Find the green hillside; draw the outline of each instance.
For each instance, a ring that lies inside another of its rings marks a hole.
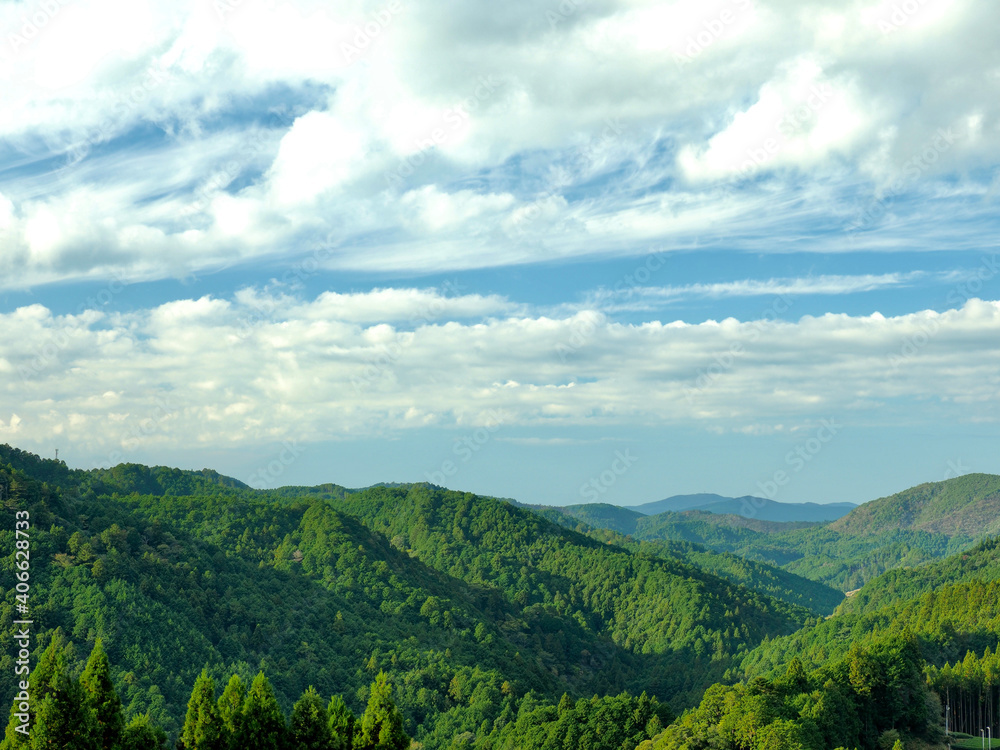
[[[842,534],[863,535],[879,534],[894,529],[906,529],[941,534],[950,537],[981,537],[1000,533],[1000,476],[984,474],[969,474],[942,482],[923,484],[900,493],[866,503],[842,518],[830,524],[829,528]]]
[[[614,506],[573,506],[565,511],[592,526],[614,530],[638,540],[681,540],[769,565],[846,592],[854,590],[888,570],[924,564],[969,548],[979,540],[1000,532],[1000,475],[972,474],[941,482],[926,484],[858,506],[847,515],[828,524],[780,523],[700,511],[668,512],[636,519],[609,510]]]
[[[826,620],[808,626],[794,634],[767,641],[736,661],[725,683],[711,686],[698,705],[649,741],[639,744],[640,750],[680,750],[684,748],[836,748],[944,747],[944,705],[948,706],[950,730],[976,734],[987,726],[997,731],[1000,702],[1000,656],[1000,540],[990,538],[969,551],[913,569],[891,571],[874,579]],[[974,746],[967,733],[959,736],[959,746]]]
[[[356,517],[423,562],[471,584],[496,590],[517,606],[575,620],[588,630],[606,637],[629,650],[647,654],[669,654],[707,664],[769,633],[806,621],[808,612],[730,583],[690,565],[608,545],[555,524],[531,512],[491,499],[415,485],[406,488],[375,488],[347,496],[334,507]]]
[[[1000,640],[1000,539],[994,538],[981,543],[973,549],[917,568],[893,570],[874,579],[845,601],[832,617],[789,636],[777,638],[759,646],[742,658],[738,671],[730,676],[751,677],[780,671],[792,658],[800,658],[805,665],[818,665],[830,658],[844,654],[853,644],[871,642],[884,636],[909,631],[918,637],[925,660],[940,667],[950,661],[961,660],[968,651],[981,652],[988,647],[995,650]]]
[[[387,672],[408,733],[429,748],[447,746],[456,735],[487,736],[504,727],[511,712],[554,709],[562,693],[581,698],[644,692],[684,705],[726,670],[730,658],[767,638],[790,633],[811,619],[807,611],[714,576],[690,564],[604,544],[500,501],[418,485],[345,493],[333,486],[310,489],[307,497],[242,489],[211,473],[122,467],[110,472],[77,472],[6,449],[5,465],[0,465],[0,488],[9,520],[2,530],[5,595],[13,597],[13,510],[29,510],[32,521],[32,613],[36,623],[35,662],[60,628],[73,643],[67,658],[88,654],[97,638],[103,639],[128,718],[146,713],[172,734],[179,733],[193,684],[204,667],[219,685],[236,673],[247,685],[264,669],[285,712],[310,684],[325,696],[341,694],[359,716],[375,674]],[[9,702],[14,690],[10,651],[0,656],[0,698]],[[14,628],[9,611],[0,622],[0,634],[10,641]]]
[[[564,509],[540,508],[535,512],[553,521],[604,542],[642,553],[679,561],[696,567],[730,581],[770,595],[792,604],[804,607],[816,614],[831,614],[844,597],[843,593],[823,584],[788,572],[780,568],[725,552],[718,552],[704,546],[683,541],[657,540],[641,541],[609,529],[596,528],[562,512]]]
[[[634,534],[638,539],[674,539],[717,547],[739,547],[753,544],[764,545],[769,535],[815,527],[820,524],[805,522],[779,522],[745,518],[730,514],[720,514],[699,510],[664,513],[643,518],[636,526]]]
[[[984,541],[959,554],[919,566],[895,569],[877,577],[844,601],[838,612],[863,614],[874,611],[903,600],[912,599],[941,587],[969,581],[1000,581],[1000,538],[995,537]]]
[[[1000,636],[1000,543],[921,528],[882,528],[867,535],[822,525],[793,528],[686,513],[636,519],[633,535],[591,525],[563,509],[535,508],[427,485],[379,485],[356,491],[332,484],[258,492],[214,472],[125,465],[102,471],[79,471],[3,445],[0,449],[0,496],[8,521],[1,529],[5,596],[12,602],[16,568],[14,512],[31,516],[32,654],[44,722],[74,707],[89,735],[104,726],[86,715],[96,679],[89,676],[106,651],[107,690],[120,696],[132,743],[119,750],[160,747],[154,724],[174,738],[197,735],[194,701],[213,705],[230,679],[243,686],[250,716],[266,709],[287,750],[299,750],[304,713],[338,725],[336,750],[403,750],[411,737],[414,749],[511,750],[588,747],[592,750],[668,750],[689,748],[822,750],[842,744],[862,750],[890,750],[895,740],[919,749],[940,742],[940,693],[953,702],[965,729],[988,720],[1000,687],[991,682]],[[907,496],[912,519],[977,514],[992,497],[989,482],[975,478],[945,487],[918,488],[877,503],[876,513],[890,518]],[[642,524],[666,521],[662,527],[711,539],[725,552],[685,540],[639,539]],[[15,691],[13,651],[0,652],[0,698],[10,703]],[[609,505],[571,509],[604,524],[629,521]],[[235,725],[212,730],[250,747],[264,730]],[[794,571],[820,579],[869,581],[850,597]],[[0,618],[0,635],[10,643],[16,628],[9,607]],[[384,722],[389,740],[380,746],[372,723]],[[1,747],[34,749],[13,739]],[[762,561],[786,558],[782,569]]]

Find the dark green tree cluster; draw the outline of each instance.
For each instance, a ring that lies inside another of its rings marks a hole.
[[[327,705],[313,687],[309,687],[297,700],[287,721],[269,681],[261,671],[247,690],[238,675],[233,675],[220,697],[216,700],[214,680],[204,670],[196,681],[188,705],[186,717],[177,746],[178,750],[243,750],[247,748],[258,750],[404,750],[411,742],[403,728],[403,719],[392,698],[392,687],[385,673],[380,673],[370,687],[368,703],[361,720],[357,721],[340,696],[334,696]]]
[[[929,684],[940,696],[948,709],[949,730],[975,735],[989,727],[994,738],[1000,735],[1000,718],[997,714],[1000,709],[1000,649],[994,652],[988,647],[980,658],[974,651],[967,652],[963,660],[947,664],[940,668],[932,666],[927,669]]]
[[[547,750],[551,748],[572,748],[576,750],[632,750],[640,743],[657,735],[673,718],[668,708],[644,693],[637,698],[624,693],[615,697],[581,699],[572,702],[565,693],[557,706],[541,705],[533,695],[525,696],[516,713],[509,721],[475,742],[476,750]]]
[[[48,750],[56,748],[63,750],[156,750],[166,747],[167,735],[152,723],[148,715],[136,715],[126,724],[121,702],[111,679],[111,669],[100,639],[96,641],[82,673],[77,678],[73,673],[73,646],[57,631],[29,678],[30,705],[27,722],[23,722],[16,699],[0,748],[4,750]]]
[[[824,750],[832,748],[860,748],[864,750],[888,750],[897,740],[905,744],[907,737],[927,741],[939,740],[939,703],[926,686],[918,643],[912,636],[901,635],[866,648],[854,646],[848,655],[808,674],[796,658],[781,677],[773,680],[761,678],[731,687],[717,684],[708,690],[700,704],[650,742],[639,745],[639,750],[680,750],[684,748],[713,748],[717,750]]]

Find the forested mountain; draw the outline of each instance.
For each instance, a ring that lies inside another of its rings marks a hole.
[[[108,472],[79,472],[4,447],[0,460],[0,486],[6,511],[28,510],[32,520],[32,612],[36,625],[33,660],[50,644],[58,627],[73,642],[66,655],[71,673],[99,636],[104,641],[127,718],[146,714],[173,736],[180,732],[192,686],[203,669],[219,685],[236,673],[247,685],[264,669],[284,711],[312,684],[323,696],[341,695],[357,715],[363,710],[372,677],[384,670],[392,682],[407,732],[430,748],[448,745],[457,735],[508,742],[519,713],[543,721],[564,692],[577,699],[632,691],[684,703],[722,675],[730,657],[769,637],[791,632],[812,619],[809,612],[681,562],[605,544],[500,501],[418,485],[348,492],[330,485],[295,493],[246,490],[214,474],[122,466]],[[2,529],[6,595],[13,596],[13,522]],[[14,693],[12,656],[0,655],[0,686],[8,703]],[[15,627],[9,610],[0,621],[0,631],[8,643]],[[591,710],[580,704],[580,719],[587,722]]]
[[[968,651],[981,653],[988,647],[995,650],[1000,639],[1000,540],[994,538],[981,543],[973,549],[936,562],[910,569],[893,570],[876,578],[843,603],[835,616],[789,636],[769,640],[742,658],[738,672],[729,677],[752,677],[783,669],[792,658],[799,658],[807,666],[820,664],[830,658],[844,654],[853,644],[872,642],[888,635],[909,631],[918,638],[924,658],[937,666],[963,659]]]
[[[885,571],[929,562],[969,548],[975,541],[1000,532],[1000,475],[971,474],[937,483],[930,483],[858,506],[841,518],[826,524],[784,523],[692,510],[637,517],[628,509],[611,510],[614,506],[570,506],[560,510],[593,526],[613,530],[640,540],[669,540],[689,542],[767,564],[844,591],[855,590]]]
[[[928,532],[953,537],[976,537],[1000,533],[1000,476],[984,474],[969,474],[942,482],[926,483],[897,494],[866,503],[828,527],[842,534],[873,535],[896,529]]]
[[[843,593],[826,585],[788,572],[780,568],[724,552],[717,552],[703,545],[683,541],[659,540],[641,541],[610,529],[594,527],[565,513],[565,509],[537,508],[535,512],[555,522],[601,541],[646,554],[684,562],[728,580],[768,594],[789,603],[805,607],[815,614],[829,615],[844,598]]]
[[[637,511],[603,503],[572,505],[553,509],[594,527],[610,529],[623,534],[634,534],[639,521],[647,517]],[[542,506],[531,506],[536,510],[550,510]]]
[[[643,539],[668,538],[703,543],[714,541],[718,543],[732,542],[753,537],[741,535],[740,531],[744,529],[761,533],[776,533],[821,525],[817,522],[788,522],[772,521],[729,513],[725,514],[701,509],[662,512],[654,515],[645,515],[637,511],[608,504],[594,503],[552,508],[548,506],[525,506],[537,510],[557,510],[566,515],[598,528],[605,528]]]
[[[943,742],[943,704],[948,703],[950,729],[977,735],[990,727],[994,735],[1000,730],[1000,662],[996,656],[1000,634],[1000,544],[993,538],[970,551],[917,569],[893,571],[875,579],[859,592],[860,600],[846,602],[834,617],[764,643],[737,661],[727,680],[735,686],[715,685],[707,691],[700,705],[640,748],[660,750],[701,747],[742,748],[927,747]]]
[[[874,579],[845,600],[838,611],[843,614],[850,613],[865,614],[901,601],[909,600],[944,586],[973,581],[990,582],[1000,580],[1000,538],[992,537],[959,554],[923,565],[892,570]]]
[[[808,612],[721,579],[683,562],[608,545],[557,525],[537,515],[491,499],[415,485],[408,488],[375,488],[349,496],[336,504],[337,509],[350,514],[420,560],[470,584],[497,591],[525,614],[576,624],[586,633],[597,633],[629,651],[660,656],[646,661],[652,668],[651,680],[657,694],[685,689],[688,680],[665,668],[676,660],[708,670],[713,662],[769,634],[809,620]],[[575,628],[565,626],[560,651],[565,649]]]
[[[12,601],[16,567],[13,513],[26,510],[31,516],[31,592],[36,736],[27,745],[9,731],[4,749],[58,746],[73,750],[160,748],[167,737],[186,749],[259,746],[284,750],[403,750],[412,737],[413,749],[530,750],[827,749],[891,750],[894,742],[915,750],[940,742],[940,694],[951,700],[966,731],[996,720],[995,657],[1000,640],[1000,545],[994,538],[943,559],[950,545],[969,546],[969,538],[921,528],[890,529],[886,519],[908,513],[914,527],[942,519],[960,530],[963,506],[982,514],[993,496],[990,477],[895,495],[872,518],[884,520],[869,534],[823,526],[783,530],[758,519],[729,524],[703,513],[680,513],[705,536],[764,557],[790,556],[783,569],[683,540],[645,540],[584,522],[560,509],[536,509],[423,484],[348,489],[334,484],[259,492],[218,474],[133,465],[86,472],[0,445],[0,499],[9,519],[1,530],[5,595]],[[789,572],[796,567],[822,575],[870,577],[869,582],[845,601],[838,591]],[[12,705],[15,656],[0,652],[0,698]],[[9,607],[0,616],[0,638],[11,644],[16,627]],[[596,507],[591,520],[628,518],[607,508]]]

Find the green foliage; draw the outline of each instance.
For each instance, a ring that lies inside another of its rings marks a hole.
[[[230,738],[234,737],[240,732],[242,717],[242,710],[246,697],[246,689],[238,674],[233,674],[218,701],[218,713],[224,735]],[[240,750],[232,745],[232,741],[227,743],[234,750]]]
[[[87,706],[94,712],[97,725],[96,734],[99,746],[103,748],[113,748],[121,743],[125,723],[123,715],[121,702],[112,681],[110,666],[100,637],[95,642],[80,681],[85,693]]]
[[[262,671],[255,678],[248,692],[241,711],[240,721],[234,735],[234,745],[238,747],[253,747],[259,750],[284,750],[288,732],[284,714],[277,701],[272,686]]]
[[[402,717],[391,696],[391,686],[385,672],[379,672],[372,686],[366,710],[357,726],[353,747],[357,750],[402,750],[409,745],[409,738],[404,731]]]
[[[333,695],[327,709],[331,746],[332,750],[352,750],[356,719],[340,695]]]
[[[727,750],[797,748],[816,750],[833,747],[855,747],[864,750],[876,750],[887,732],[929,741],[936,738],[936,717],[927,714],[928,694],[922,671],[923,663],[916,640],[904,635],[883,640],[866,649],[855,647],[846,658],[830,662],[808,674],[794,661],[780,680],[757,679],[731,687],[716,686],[707,691],[699,707],[685,715],[659,735],[645,750],[669,750],[686,747],[711,747]]]
[[[121,746],[122,750],[166,750],[168,737],[163,730],[153,724],[148,714],[139,714],[132,718],[123,730]]]
[[[629,750],[658,734],[659,730],[672,719],[670,712],[653,698],[647,697],[645,693],[637,698],[624,693],[615,697],[580,699],[574,703],[564,696],[557,708],[547,705],[539,705],[533,696],[525,696],[512,720],[495,725],[491,733],[476,740],[478,750],[545,750],[549,748],[571,748],[583,750]]]
[[[79,681],[71,676],[62,651],[56,653],[51,675],[43,685],[41,695],[34,696],[38,706],[30,734],[30,750],[57,748],[65,750],[101,750],[100,733],[94,709],[89,706],[87,696]]]
[[[294,705],[290,721],[289,736],[293,747],[297,750],[332,750],[332,740],[327,709],[319,695],[311,685]]]
[[[223,730],[216,703],[214,681],[204,670],[195,682],[188,704],[186,717],[181,734],[179,746],[187,750],[220,750],[224,747]]]

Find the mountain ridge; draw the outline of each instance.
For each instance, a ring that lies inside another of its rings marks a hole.
[[[720,514],[738,515],[747,518],[757,518],[761,520],[785,522],[803,521],[812,522],[828,522],[845,515],[857,505],[843,502],[823,504],[809,502],[803,503],[786,503],[750,495],[733,498],[710,493],[698,493],[686,495],[676,495],[661,500],[639,505],[620,507],[649,516],[666,512],[680,512],[692,510],[703,510]]]

